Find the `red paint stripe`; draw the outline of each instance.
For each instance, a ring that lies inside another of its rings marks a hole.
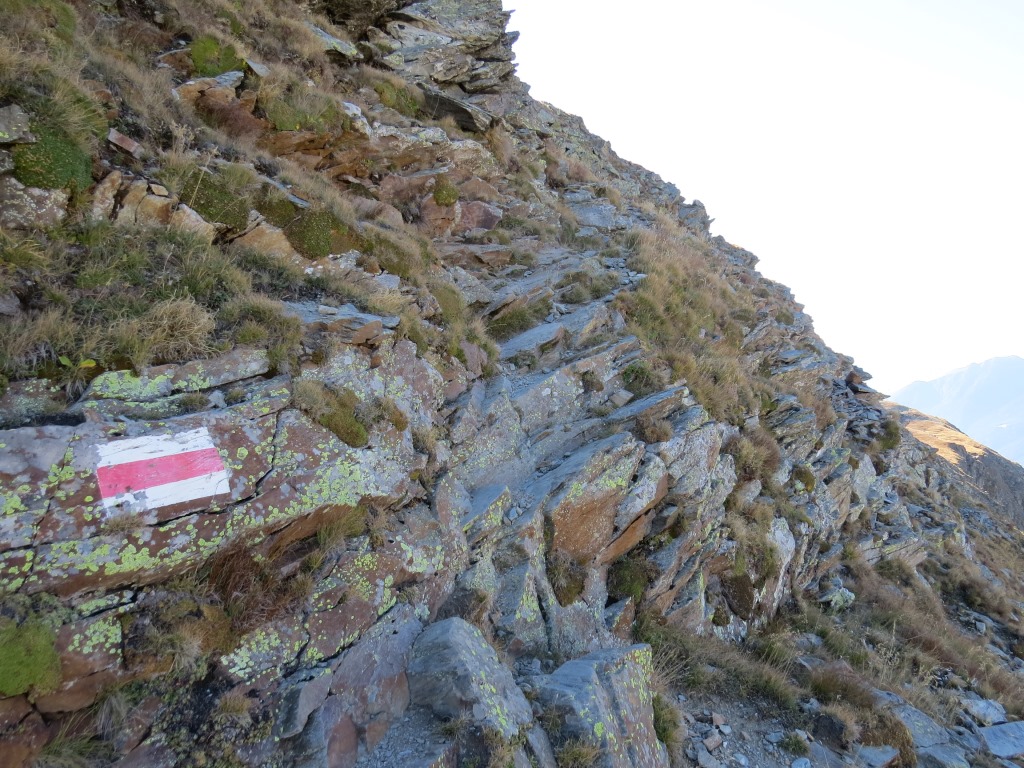
[[[101,493],[104,498],[110,498],[122,493],[141,490],[150,487],[206,475],[224,470],[224,466],[218,451],[212,447],[206,449],[149,459],[145,459],[97,468],[97,475]]]

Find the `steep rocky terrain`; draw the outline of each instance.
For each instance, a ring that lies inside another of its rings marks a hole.
[[[4,370],[0,440],[0,728],[3,766],[313,766],[1024,765],[1024,643],[1019,495],[955,465],[903,428],[851,361],[827,348],[787,289],[760,276],[753,255],[709,234],[707,213],[656,176],[619,158],[577,118],[533,100],[515,76],[507,14],[496,0],[325,0],[311,8],[287,1],[13,0],[0,35],[0,364]]]

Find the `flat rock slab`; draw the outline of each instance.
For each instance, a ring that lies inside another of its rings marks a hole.
[[[917,751],[918,768],[970,768],[970,764],[962,751],[950,745],[940,745]]]
[[[544,323],[514,337],[501,345],[500,360],[510,360],[523,354],[532,355],[538,358],[546,351],[558,344],[564,337],[566,332],[564,326],[559,323]]]
[[[1011,759],[1024,756],[1024,721],[1002,724],[979,729],[979,734],[987,750],[997,757]]]
[[[65,190],[45,190],[24,186],[12,176],[0,176],[0,227],[11,229],[25,229],[54,227],[66,218],[69,195]]]
[[[516,684],[508,668],[501,664],[494,650],[476,627],[459,618],[452,618],[432,625],[416,640],[408,670],[410,693],[414,704],[428,706],[438,717],[455,718],[468,712],[477,725],[500,734],[506,741],[517,735],[521,726],[530,723],[533,718],[531,706]]]
[[[926,748],[948,743],[950,738],[946,730],[923,712],[909,705],[905,704],[893,708],[892,712],[907,728],[913,738],[915,750]]]
[[[984,726],[990,726],[1005,723],[1007,719],[1006,710],[1001,704],[995,701],[987,699],[962,699],[961,702],[965,710],[977,721]]]
[[[359,311],[354,305],[348,304],[335,308],[323,307],[310,303],[285,302],[285,314],[297,317],[307,328],[339,334],[339,340],[348,344],[362,344],[376,341],[385,333],[385,329],[390,330],[397,327],[400,321],[398,317],[379,316]]]
[[[899,751],[890,746],[884,745],[875,747],[867,746],[862,746],[857,748],[855,765],[861,768],[888,768],[896,764],[899,759]]]
[[[467,102],[453,98],[435,89],[424,89],[424,95],[427,108],[431,114],[435,114],[439,117],[451,116],[462,130],[480,133],[488,130],[495,120],[494,116],[486,111]]]

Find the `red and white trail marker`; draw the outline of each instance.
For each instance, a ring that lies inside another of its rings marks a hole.
[[[99,456],[97,475],[101,495],[106,509],[118,507],[128,510],[144,511],[229,492],[229,475],[206,427],[170,435],[156,435],[114,441],[98,446]]]

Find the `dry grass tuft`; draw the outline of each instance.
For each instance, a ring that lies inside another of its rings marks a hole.
[[[357,410],[361,401],[349,390],[335,392],[321,382],[308,379],[299,379],[293,385],[293,404],[308,415],[315,421],[335,434],[344,442],[353,447],[364,447],[368,442],[369,435],[366,427],[357,416]]]
[[[208,566],[208,581],[212,589],[219,597],[230,620],[232,630],[236,636],[241,636],[252,629],[264,625],[285,614],[295,610],[308,596],[311,583],[299,577],[284,579],[272,562],[257,559],[244,545],[238,544],[224,550],[213,557]]]

